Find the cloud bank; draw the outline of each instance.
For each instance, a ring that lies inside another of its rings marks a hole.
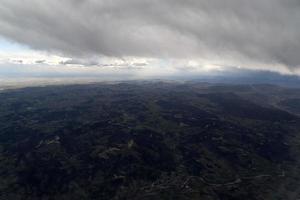
[[[1,0],[0,9],[0,35],[17,42],[25,44],[34,49],[41,50],[73,58],[81,59],[100,56],[121,58],[126,57],[137,57],[166,59],[205,59],[214,62],[220,60],[229,65],[233,61],[240,63],[252,62],[270,66],[278,64],[283,65],[292,71],[300,66],[300,2],[296,0],[180,0],[68,0],[61,1],[55,0]],[[77,60],[70,60],[63,64],[74,64]],[[91,63],[80,61],[83,65]],[[97,65],[96,61],[90,64]]]

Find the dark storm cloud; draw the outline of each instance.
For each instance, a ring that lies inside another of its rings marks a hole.
[[[227,57],[234,59],[249,60],[265,63],[280,63],[292,68],[300,65],[300,4],[298,0],[170,0],[68,0],[61,1],[55,0],[1,0],[0,9],[0,34],[15,41],[26,44],[36,49],[56,52],[77,57],[97,56],[102,55],[115,57],[132,56],[137,56],[163,58],[194,58],[215,56],[220,58]]]

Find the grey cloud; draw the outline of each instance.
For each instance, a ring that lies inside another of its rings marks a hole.
[[[138,67],[143,67],[148,65],[148,63],[134,63],[131,65]]]
[[[35,63],[38,64],[43,64],[47,61],[45,60],[36,60]]]
[[[23,64],[23,60],[11,60],[12,63],[21,64]]]
[[[100,66],[107,67],[126,67],[130,64],[126,63],[103,63],[99,65],[102,65]]]
[[[23,0],[21,4],[20,0],[2,0],[0,6],[0,34],[15,41],[26,44],[35,49],[51,51],[65,55],[77,57],[99,56],[101,55],[115,57],[136,56],[162,58],[189,58],[210,57],[252,60],[263,63],[279,63],[291,68],[300,66],[300,4],[298,0],[195,0],[69,0],[60,1],[56,0]]]
[[[131,63],[125,62],[123,63],[105,63],[99,64],[100,66],[107,67],[116,67],[129,69],[133,69],[133,68],[135,69],[142,68],[148,65],[148,63],[142,63],[144,62],[138,63]]]
[[[97,61],[85,59],[68,59],[70,60],[62,61],[59,63],[62,65],[74,65],[89,66],[95,66],[99,65],[99,62]]]
[[[63,61],[59,62],[60,65],[76,65],[88,67],[94,66],[103,67],[111,67],[130,68],[139,68],[144,67],[148,65],[148,63],[144,62],[137,62],[133,63],[127,62],[125,59],[123,62],[119,63],[116,62],[112,63],[106,63],[96,59],[89,59],[85,58],[81,59],[72,58],[74,59],[70,59]]]

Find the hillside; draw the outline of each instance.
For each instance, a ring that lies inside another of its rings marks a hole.
[[[300,92],[296,89],[280,88],[276,86],[250,85],[215,85],[200,83],[132,82],[125,82],[116,84],[101,84],[37,87],[3,91],[0,95],[0,199],[50,199],[131,199],[144,200],[157,199],[218,199],[223,200],[242,199],[246,200],[279,199],[300,199],[299,174],[299,158],[300,131],[299,104]]]

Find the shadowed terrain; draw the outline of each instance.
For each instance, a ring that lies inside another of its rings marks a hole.
[[[300,115],[300,89],[292,89],[271,85],[237,85],[209,84],[196,82],[176,83],[138,81],[112,84],[100,84],[38,87],[1,91],[0,96],[0,199],[102,199],[140,199],[218,199],[222,200],[243,199],[300,199],[299,173]]]

